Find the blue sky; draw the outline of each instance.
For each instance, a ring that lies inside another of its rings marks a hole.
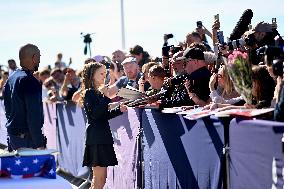
[[[58,52],[62,52],[64,61],[68,62],[70,56],[73,60],[73,67],[77,68],[81,68],[85,59],[89,58],[83,54],[84,42],[80,35],[81,32],[88,33],[95,33],[92,37],[94,43],[91,43],[93,55],[101,54],[110,56],[113,51],[121,48],[120,7],[120,0],[63,0],[59,1],[49,0],[44,1],[34,0],[16,0],[6,1],[2,0],[0,8],[0,22],[2,26],[0,32],[0,64],[7,65],[7,60],[13,57],[19,65],[18,55],[18,51],[21,46],[27,43],[32,43],[38,46],[41,51],[41,61],[40,68],[49,64],[53,66]],[[204,26],[210,29],[214,19],[214,15],[218,13],[220,16],[221,28],[224,32],[225,37],[229,36],[236,23],[244,10],[249,8],[253,10],[254,14],[252,21],[253,26],[258,22],[262,21],[271,22],[271,17],[276,17],[280,33],[284,35],[284,0],[271,0],[266,4],[258,0],[241,0],[232,2],[223,0],[214,1],[206,0],[124,0],[126,41],[126,51],[135,44],[139,44],[153,56],[160,56],[164,33],[173,33],[176,39],[169,41],[173,44],[184,40],[187,33],[193,31],[196,26],[196,21],[201,20]]]

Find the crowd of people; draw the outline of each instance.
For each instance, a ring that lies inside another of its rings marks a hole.
[[[136,89],[142,93],[144,98],[152,97],[148,103],[154,103],[159,109],[170,107],[184,106],[188,107],[197,106],[212,110],[218,109],[223,110],[235,108],[267,108],[272,107],[276,108],[274,118],[278,121],[284,121],[283,59],[283,41],[277,30],[277,24],[261,22],[251,29],[247,26],[240,39],[232,39],[232,45],[223,42],[219,36],[221,27],[219,19],[215,19],[210,32],[202,24],[185,36],[185,40],[177,46],[168,46],[168,40],[173,35],[165,33],[162,51],[162,58],[152,58],[142,46],[136,45],[127,52],[120,50],[115,50],[111,57],[99,55],[86,60],[81,70],[74,70],[70,65],[73,60],[69,60],[69,65],[62,61],[62,53],[57,54],[57,59],[52,68],[46,68],[39,71],[30,66],[24,58],[30,54],[24,50],[30,48],[38,54],[38,49],[32,45],[21,49],[24,54],[20,55],[21,67],[25,70],[31,70],[34,76],[39,82],[42,92],[42,100],[51,102],[64,101],[72,101],[84,107],[88,122],[86,145],[84,157],[84,165],[93,167],[95,181],[100,188],[104,185],[106,174],[105,167],[118,164],[112,146],[113,142],[110,131],[107,127],[107,120],[127,111],[127,103],[122,103],[115,109],[108,110],[108,104],[122,100],[118,95],[119,90],[128,86]],[[249,63],[252,67],[252,92],[253,98],[252,103],[247,103],[242,94],[238,93],[234,86],[225,62],[232,51],[237,49],[249,54]],[[1,73],[0,90],[4,90],[3,94],[8,122],[11,115],[7,115],[11,110],[9,97],[13,92],[8,88],[18,84],[11,78],[16,78],[15,74],[24,74],[19,72],[15,60],[8,60],[9,70]],[[282,49],[280,53],[271,55],[266,51],[260,55],[258,52],[261,47]],[[282,61],[282,75],[275,73],[274,60]],[[32,147],[43,147],[43,138],[38,138],[39,145],[28,145]],[[24,84],[26,88],[32,88],[37,85]],[[213,44],[208,43],[207,37],[212,38]],[[12,142],[12,149],[19,147]],[[244,44],[239,43],[242,39],[247,42]],[[11,80],[4,86],[9,76]],[[247,41],[253,38],[253,44]],[[97,153],[103,155],[98,157]],[[13,134],[12,130],[8,134]]]
[[[224,61],[219,57],[226,58],[232,49],[221,48],[217,34],[220,29],[220,24],[219,20],[215,20],[212,27],[212,32],[208,31],[204,26],[200,27],[186,35],[184,42],[175,47],[167,44],[169,34],[165,34],[162,59],[154,59],[140,45],[136,45],[127,52],[121,50],[117,50],[113,52],[111,57],[98,55],[85,61],[85,65],[94,62],[99,62],[105,65],[107,70],[105,87],[113,103],[122,99],[116,95],[121,88],[128,86],[135,88],[147,96],[153,95],[159,93],[162,89],[162,94],[158,95],[156,100],[159,102],[160,108],[182,106],[190,106],[197,105],[212,109],[223,107],[232,108],[232,105],[254,108],[275,107],[280,98],[280,85],[282,86],[281,76],[275,77],[271,64],[262,64],[255,59],[250,60],[253,67],[253,93],[254,100],[252,104],[246,104],[241,95],[235,90]],[[62,61],[62,54],[59,53],[52,69],[51,66],[33,73],[42,85],[42,98],[51,102],[64,101],[73,101],[77,103],[81,93],[82,75],[82,70],[75,70]],[[269,44],[273,42],[275,37],[282,39],[274,25],[262,22],[246,32],[254,35],[256,40],[255,47],[243,46],[239,48],[243,51],[252,51],[264,44]],[[0,89],[3,89],[4,84],[8,77],[18,68],[15,61],[12,59],[8,61],[9,70],[1,73]],[[207,41],[206,36],[212,38],[213,44],[210,46]],[[212,50],[218,48],[218,54]],[[274,89],[277,83],[277,93]],[[70,58],[69,65],[73,62]],[[264,85],[264,81],[270,84]]]

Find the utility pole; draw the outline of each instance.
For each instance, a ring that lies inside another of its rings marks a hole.
[[[124,18],[124,5],[123,0],[121,0],[121,27],[122,41],[122,50],[125,50],[125,33]]]

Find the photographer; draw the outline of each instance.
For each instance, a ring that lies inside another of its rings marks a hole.
[[[171,57],[171,65],[173,72],[173,76],[177,76],[182,75],[185,73],[185,69],[184,69],[186,65],[186,62],[183,60],[179,60],[178,58],[182,57],[184,52],[185,51],[181,51],[175,54],[174,55],[172,59]]]
[[[242,37],[239,39],[233,39],[222,47],[226,49],[227,50],[233,50],[239,48],[246,50],[250,53],[250,57],[254,65],[258,65],[260,62],[259,52],[264,46],[273,47],[278,46],[282,44],[283,46],[283,40],[276,29],[272,27],[272,25],[268,23],[260,22],[252,29],[243,33]],[[239,32],[234,32],[237,33],[241,33]],[[277,40],[274,39],[277,38]]]
[[[144,51],[142,47],[138,45],[136,45],[132,48],[130,48],[130,51],[129,51],[132,56],[135,57],[140,68],[142,68],[143,65],[149,62],[150,62],[150,54],[149,56],[148,52]]]
[[[273,39],[277,36],[280,36],[278,32],[275,28],[272,28],[272,25],[268,23],[263,22],[259,22],[255,27],[244,34],[244,38],[246,39],[253,40],[251,41],[255,40],[255,46],[252,46],[252,48],[255,48],[265,46],[265,45],[270,46],[275,46],[275,39]],[[281,40],[280,38],[279,40]]]
[[[210,91],[208,86],[211,74],[207,68],[207,64],[204,59],[204,52],[200,49],[196,47],[188,48],[184,51],[183,56],[176,59],[176,61],[180,61],[180,60],[184,61],[185,65],[185,72],[187,73],[170,79],[163,88],[166,92],[160,97],[161,103],[161,108],[167,107],[182,106],[189,106],[196,105],[203,106],[208,104],[209,97]]]
[[[185,44],[179,44],[179,46],[169,45],[168,46],[168,41],[169,39],[174,37],[173,34],[164,34],[164,43],[162,49],[162,67],[166,70],[167,76],[167,77],[171,77],[172,75],[172,69],[170,60],[174,55],[175,54],[181,51],[183,51]],[[183,46],[180,46],[181,45]]]
[[[76,76],[75,72],[76,71],[71,68],[66,68],[65,71],[65,75],[63,83],[60,89],[59,93],[64,99],[65,100],[71,100],[74,93],[79,89],[81,82],[80,83],[80,78]]]

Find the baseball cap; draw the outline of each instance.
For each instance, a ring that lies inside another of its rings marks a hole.
[[[260,22],[252,29],[245,33],[247,35],[252,34],[256,32],[272,32],[272,25],[268,23],[266,23],[262,21],[263,22]]]
[[[125,59],[121,64],[122,65],[126,64],[127,63],[137,63],[136,60],[137,59],[133,57],[129,57]]]

